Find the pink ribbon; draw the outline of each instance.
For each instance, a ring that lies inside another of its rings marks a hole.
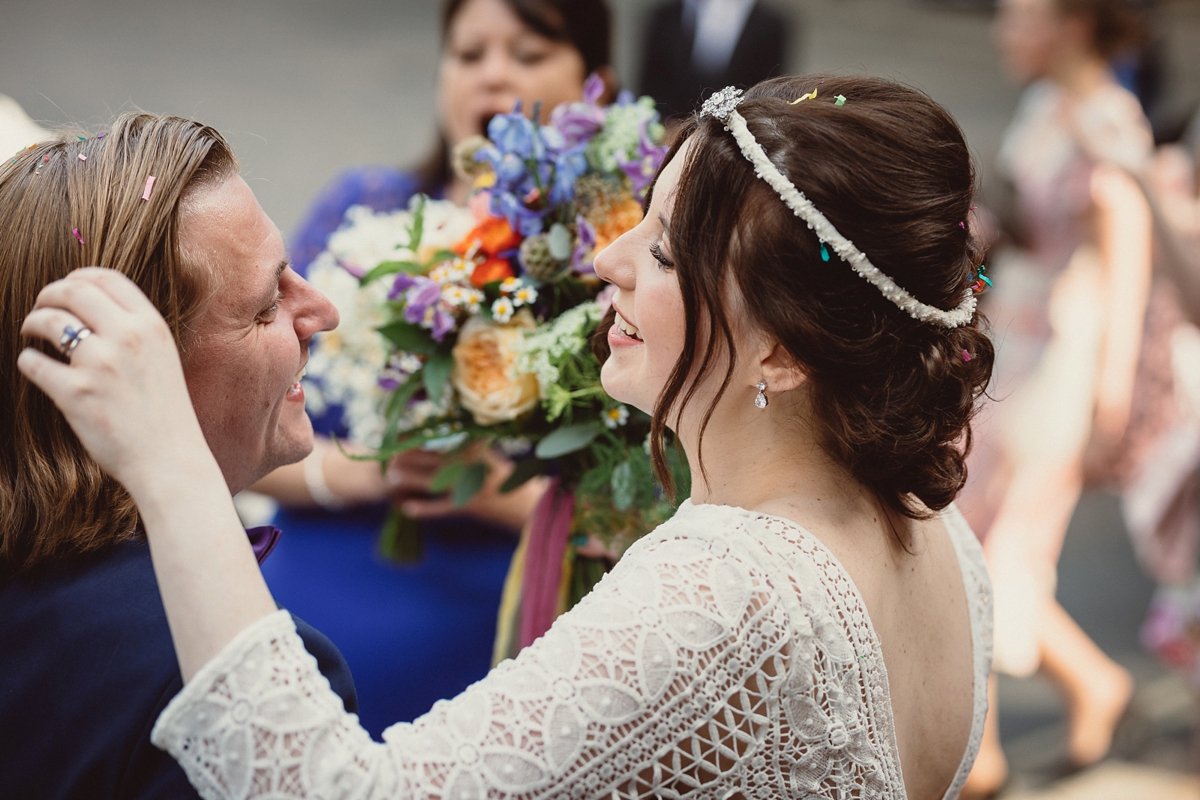
[[[523,648],[544,634],[552,624],[557,614],[564,557],[574,517],[575,498],[573,493],[562,488],[560,478],[553,478],[533,513],[526,550],[524,574],[522,589],[519,647]]]

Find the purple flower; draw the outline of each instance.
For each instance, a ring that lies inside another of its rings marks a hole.
[[[578,243],[572,255],[571,263],[575,273],[584,274],[594,273],[593,263],[587,258],[593,249],[596,241],[595,228],[581,215],[577,215],[576,219]]]
[[[388,296],[389,300],[396,300],[411,287],[417,282],[411,275],[402,272],[397,274],[392,287],[389,291]]]
[[[440,307],[434,308],[432,324],[432,337],[436,342],[441,342],[446,334],[454,330],[455,324],[455,318]]]
[[[426,317],[427,310],[439,302],[441,297],[441,286],[436,282],[424,276],[412,276],[402,273],[397,277],[389,294],[389,298],[394,300],[403,295],[405,305],[404,314],[407,321],[413,324],[423,324]]]
[[[551,126],[562,134],[567,146],[589,141],[604,125],[606,118],[605,111],[597,104],[605,90],[605,84],[598,74],[594,73],[585,82],[582,102],[564,103],[555,108],[551,115],[550,122]]]
[[[637,154],[634,159],[627,161],[619,161],[620,168],[630,179],[636,197],[640,199],[644,198],[646,190],[653,181],[669,149],[667,145],[655,146],[648,136],[648,121],[643,121],[640,126],[640,131]]]

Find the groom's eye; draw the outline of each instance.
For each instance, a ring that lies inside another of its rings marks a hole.
[[[274,317],[278,311],[280,302],[282,298],[282,293],[277,293],[271,304],[261,311],[256,319],[261,322],[270,322]]]

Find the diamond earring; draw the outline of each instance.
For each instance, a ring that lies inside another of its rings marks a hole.
[[[768,404],[768,399],[765,393],[765,390],[767,385],[765,381],[761,381],[756,384],[756,388],[759,392],[754,399],[754,403],[757,408],[761,410],[766,408]]]

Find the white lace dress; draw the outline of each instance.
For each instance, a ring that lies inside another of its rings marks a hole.
[[[539,640],[452,700],[439,702],[423,718],[389,728],[377,743],[347,713],[305,650],[285,610],[267,617],[245,630],[193,678],[158,719],[151,740],[177,758],[203,798],[439,798],[446,800],[512,798],[905,798],[881,644],[851,577],[819,540],[790,521],[730,507],[684,504],[675,517],[634,545],[593,591]],[[977,751],[983,725],[991,644],[990,588],[978,543],[957,509],[942,513],[953,540],[969,600],[975,667],[974,719],[969,743],[947,798],[956,797]]]

